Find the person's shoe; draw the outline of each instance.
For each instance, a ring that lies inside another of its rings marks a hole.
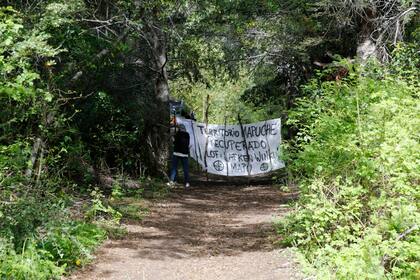
[[[174,187],[175,186],[175,182],[173,181],[171,181],[165,184],[169,187]]]
[[[189,188],[190,186],[189,182],[188,184],[187,182],[185,185],[185,188]]]

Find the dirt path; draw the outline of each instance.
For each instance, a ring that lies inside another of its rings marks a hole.
[[[97,258],[92,265],[74,275],[70,279],[160,280],[227,279],[260,280],[298,279],[295,267],[288,251],[275,248],[272,244],[275,237],[272,226],[272,220],[282,216],[287,210],[285,203],[289,198],[270,186],[253,186],[249,187],[231,186],[215,186],[204,188],[193,188],[187,192],[180,190],[174,191],[169,198],[154,204],[148,217],[139,224],[127,224],[128,236],[122,240],[108,240],[97,253]]]

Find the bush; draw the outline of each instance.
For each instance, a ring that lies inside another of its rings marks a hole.
[[[418,279],[420,275],[420,244],[418,235],[420,220],[417,201],[420,195],[418,184],[420,180],[419,152],[419,87],[418,70],[413,65],[420,66],[419,58],[405,48],[399,47],[394,64],[384,67],[372,63],[364,68],[344,62],[350,74],[346,80],[337,82],[322,82],[322,78],[311,81],[304,89],[308,96],[300,100],[296,110],[290,114],[289,124],[299,129],[299,135],[294,146],[296,150],[291,167],[300,179],[301,197],[295,209],[284,222],[278,224],[278,232],[284,236],[283,243],[297,246],[311,265],[315,274],[321,279]]]
[[[4,239],[0,239],[0,279],[28,280],[57,279],[69,268],[82,265],[89,261],[91,258],[90,252],[103,241],[106,236],[105,231],[97,226],[80,222],[70,222],[63,224],[51,225],[44,229],[45,233],[31,239],[26,239],[19,253],[15,250],[11,242]]]
[[[64,273],[64,268],[55,264],[54,262],[49,259],[49,252],[37,249],[33,243],[29,241],[25,244],[24,248],[20,254],[16,253],[13,248],[12,244],[4,240],[0,239],[0,279],[29,280],[37,280],[58,279],[58,276]]]
[[[83,222],[71,221],[67,203],[68,197],[57,197],[57,194],[52,194],[43,189],[44,185],[28,187],[23,179],[19,184],[15,179],[14,184],[10,184],[2,193],[0,201],[0,279],[12,279],[16,280],[25,279],[57,279],[67,270],[75,266],[83,265],[91,259],[90,253],[106,238],[106,231],[96,225]]]
[[[64,225],[55,225],[48,228],[46,234],[39,239],[38,244],[38,248],[49,253],[50,259],[55,261],[58,266],[64,266],[69,267],[77,265],[82,265],[91,259],[90,252],[100,244],[106,237],[106,231],[95,225],[81,222],[70,222]]]

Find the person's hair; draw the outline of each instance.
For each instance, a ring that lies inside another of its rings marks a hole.
[[[184,124],[179,124],[178,127],[179,130],[182,131],[186,131],[186,128]]]

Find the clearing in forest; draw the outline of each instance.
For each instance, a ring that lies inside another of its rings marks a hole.
[[[128,235],[121,240],[109,240],[98,250],[96,260],[89,266],[73,275],[70,279],[156,280],[229,279],[275,280],[284,279],[298,279],[293,259],[287,250],[276,248],[273,244],[276,237],[271,223],[287,212],[287,201],[292,197],[271,186],[265,185],[251,186],[213,185],[197,187],[187,191],[175,189],[166,199],[152,203],[151,212],[143,221],[127,223]]]

